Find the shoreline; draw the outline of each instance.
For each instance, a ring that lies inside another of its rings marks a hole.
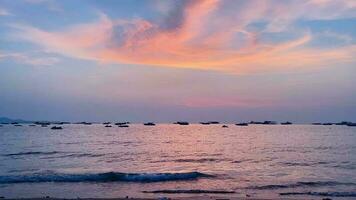
[[[161,196],[163,197],[151,198],[145,198],[127,197],[107,198],[66,198],[46,197],[26,198],[0,198],[0,199],[5,200],[129,200],[127,199],[134,200],[268,200],[277,199],[275,198],[263,198],[243,197],[229,197],[209,196],[201,196],[181,197],[167,197]],[[284,198],[279,198],[276,200],[296,200],[298,199]],[[324,199],[322,196],[321,198],[317,198],[320,199]],[[310,198],[310,199],[316,199],[314,198]]]

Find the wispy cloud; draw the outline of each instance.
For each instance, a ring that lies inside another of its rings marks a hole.
[[[4,8],[1,8],[0,6],[0,16],[8,16],[13,14]]]
[[[47,7],[48,10],[57,12],[61,12],[63,11],[62,7],[58,4],[59,3],[53,0],[24,0],[28,3],[35,4],[41,4]]]
[[[9,59],[16,62],[23,64],[34,66],[51,66],[57,64],[59,61],[59,59],[55,57],[46,57],[29,55],[25,53],[8,53],[0,52],[0,61],[2,60]]]
[[[244,107],[244,108],[249,107],[262,107],[274,105],[276,104],[275,99],[274,101],[270,100],[253,99],[249,98],[250,99],[239,97],[214,97],[216,98],[208,97],[203,98],[201,97],[195,97],[193,98],[189,98],[184,100],[182,104],[183,106],[195,108],[205,108],[209,107],[210,108],[214,107],[218,108],[223,107],[227,108]]]
[[[352,61],[355,54],[355,44],[336,48],[324,49],[313,48],[306,45],[317,36],[306,30],[290,29],[291,24],[298,19],[333,19],[356,16],[355,5],[345,0],[340,0],[337,5],[334,1],[323,0],[295,1],[231,1],[202,0],[198,1],[183,1],[173,2],[170,9],[165,9],[167,13],[166,17],[155,21],[150,21],[143,19],[125,20],[113,19],[102,13],[99,19],[91,23],[77,24],[57,32],[52,32],[26,25],[11,25],[18,30],[17,38],[37,44],[49,51],[78,58],[95,60],[101,62],[150,65],[155,66],[214,70],[232,73],[244,73],[299,69],[319,66],[333,62],[339,63]],[[268,43],[261,40],[261,36],[266,33],[283,32],[287,34],[293,34],[300,35],[283,42]],[[257,31],[248,30],[246,26],[263,20],[267,25],[263,30]]]

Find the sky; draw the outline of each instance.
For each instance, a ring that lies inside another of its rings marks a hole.
[[[271,120],[300,122],[356,121],[356,0],[174,0],[59,0],[0,0],[0,116],[33,120],[95,121],[169,122],[183,120],[195,122],[211,120],[226,122],[238,122],[254,120]]]

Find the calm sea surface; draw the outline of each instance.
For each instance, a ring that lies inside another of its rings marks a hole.
[[[53,130],[49,128],[39,127],[4,125],[0,129],[0,196],[9,197],[35,197],[46,196],[71,198],[82,197],[126,197],[193,196],[200,195],[250,197],[289,198],[297,199],[330,197],[334,199],[356,199],[356,127],[338,126],[288,125],[251,125],[247,127],[240,127],[233,125],[223,129],[220,125],[204,125],[196,124],[185,126],[170,124],[160,124],[150,127],[132,123],[128,129],[115,126],[106,129],[101,123],[92,125],[63,125],[63,130]],[[216,194],[215,191],[229,191],[235,193],[227,194]],[[143,193],[143,191],[155,191],[158,193]],[[171,194],[159,192],[171,192]]]

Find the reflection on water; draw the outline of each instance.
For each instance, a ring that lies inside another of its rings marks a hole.
[[[48,128],[23,126],[17,127],[7,125],[0,128],[0,196],[11,197],[45,196],[68,197],[115,197],[128,195],[137,197],[164,196],[187,196],[224,191],[234,191],[234,194],[214,194],[221,196],[243,196],[281,198],[311,198],[317,196],[331,196],[343,198],[356,198],[356,128],[344,126],[275,125],[271,126],[255,125],[244,127],[229,125],[229,128],[221,128],[221,125],[201,125],[196,124],[185,126],[162,124],[150,127],[137,124],[126,128],[106,128],[102,125],[64,125],[64,130],[52,130]],[[142,193],[142,191],[158,192],[168,191],[174,194]]]

